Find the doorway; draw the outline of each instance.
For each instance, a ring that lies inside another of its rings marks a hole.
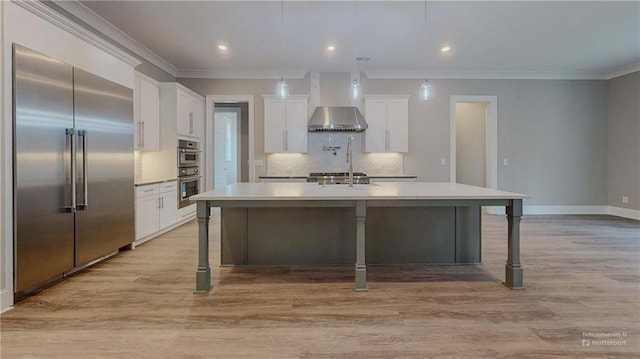
[[[206,148],[204,152],[204,159],[205,187],[207,191],[238,182],[253,182],[254,172],[253,137],[253,96],[247,95],[207,95],[206,110]]]
[[[464,183],[494,189],[498,189],[498,128],[497,124],[498,120],[497,96],[459,96],[455,95],[450,97],[450,182],[457,183]],[[489,207],[488,213],[496,213],[497,208]],[[461,122],[458,126],[458,119],[461,115]],[[460,133],[461,138],[457,139]]]
[[[214,188],[220,188],[230,184],[237,183],[241,177],[241,165],[238,163],[242,153],[241,144],[238,134],[241,133],[241,107],[235,107],[216,105],[214,113],[214,141],[215,145],[214,154]]]

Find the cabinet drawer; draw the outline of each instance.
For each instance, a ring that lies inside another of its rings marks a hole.
[[[168,192],[171,191],[177,191],[177,182],[175,181],[171,181],[169,182],[163,183],[158,185],[159,187],[159,192],[162,193]]]
[[[148,196],[153,195],[157,195],[159,192],[159,185],[157,184],[152,184],[154,185],[137,186],[136,189],[136,198],[139,198]]]

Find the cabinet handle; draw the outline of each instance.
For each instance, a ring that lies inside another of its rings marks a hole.
[[[159,196],[158,201],[158,203],[157,208],[161,208],[161,199]]]
[[[288,132],[286,129],[284,132],[284,148],[285,152],[288,152]]]
[[[160,197],[161,204],[161,208],[164,208],[164,197]]]
[[[154,191],[154,189],[149,189],[142,191],[145,192],[145,193]]]
[[[193,114],[191,111],[189,114],[189,133],[192,134],[193,134]]]
[[[144,137],[145,126],[144,121],[141,121],[141,129],[140,142],[140,146],[143,147],[144,147],[144,143],[145,135]]]
[[[386,130],[386,138],[385,143],[386,141],[385,148],[386,146],[386,151],[389,151],[390,145],[390,135],[389,130]]]

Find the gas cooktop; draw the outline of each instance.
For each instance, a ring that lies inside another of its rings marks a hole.
[[[307,182],[316,182],[321,185],[328,184],[347,184],[349,179],[349,172],[315,172],[309,174],[307,178]],[[365,173],[357,172],[353,172],[353,184],[369,184],[369,177],[367,177]]]

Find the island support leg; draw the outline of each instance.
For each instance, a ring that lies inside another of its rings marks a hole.
[[[365,253],[365,233],[366,211],[366,201],[356,201],[356,222],[357,220],[356,237],[357,255],[355,269],[355,291],[368,291],[367,286],[366,264]]]
[[[195,293],[199,293],[204,294],[208,293],[211,287],[211,276],[209,261],[209,232],[210,210],[209,201],[199,200],[201,201],[197,201],[197,213],[199,234],[198,235],[198,265],[196,275],[196,288]]]
[[[511,201],[510,205],[506,207],[506,211],[508,224],[508,258],[505,267],[505,280],[504,285],[512,289],[524,289],[523,282],[523,270],[520,261],[520,222],[522,214],[522,199],[516,199]]]

